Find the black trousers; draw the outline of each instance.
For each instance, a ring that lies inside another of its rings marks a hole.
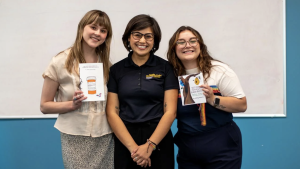
[[[221,127],[208,132],[205,132],[198,135],[189,135],[181,133],[177,133],[175,136],[175,143],[178,147],[179,151],[178,150],[177,160],[179,169],[240,169],[242,161],[242,140],[241,133],[239,127],[232,121]]]
[[[161,169],[174,169],[174,146],[173,137],[171,129],[158,145],[160,150],[157,149],[153,151],[150,157],[151,161],[151,167],[146,168]],[[127,148],[120,142],[115,135],[115,144],[114,161],[115,169],[139,169],[143,168],[139,166],[131,159],[131,154]],[[140,145],[144,144],[150,137],[156,128],[158,123],[144,122],[146,123],[130,124],[125,124],[129,132],[137,144]]]

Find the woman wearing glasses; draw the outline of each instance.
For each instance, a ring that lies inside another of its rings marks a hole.
[[[175,142],[179,149],[177,157],[177,161],[180,169],[238,169],[241,167],[242,155],[242,140],[239,128],[232,120],[232,113],[242,112],[246,111],[247,105],[246,98],[236,74],[225,64],[212,58],[209,54],[206,46],[199,32],[192,28],[187,26],[181,26],[174,34],[169,41],[168,60],[174,67],[176,76],[203,73],[205,85],[201,86],[207,101],[206,104],[182,106],[180,95],[178,99],[177,114],[178,131],[175,136]],[[183,84],[179,85],[183,88],[187,87]]]
[[[114,143],[112,131],[107,121],[105,111],[106,101],[88,102],[81,102],[87,98],[80,90],[79,69],[79,63],[95,63],[99,62],[103,63],[105,81],[107,82],[108,78],[110,65],[109,58],[110,45],[112,36],[112,29],[109,17],[106,13],[98,10],[92,10],[85,14],[78,25],[77,36],[74,45],[70,48],[53,57],[49,65],[43,75],[44,79],[40,107],[41,111],[46,114],[59,114],[55,126],[61,133],[61,142],[63,162],[66,169],[114,169],[113,160]],[[104,90],[106,95],[107,89]]]
[[[115,135],[115,169],[132,169],[145,167],[149,167],[157,169],[174,169],[174,154],[173,137],[170,128],[176,116],[176,107],[178,91],[178,83],[171,65],[166,61],[153,54],[158,50],[161,37],[161,33],[160,28],[155,19],[147,15],[138,15],[131,19],[126,28],[122,38],[124,46],[129,52],[128,57],[122,60],[111,67],[110,72],[108,86],[107,114],[108,120]]]

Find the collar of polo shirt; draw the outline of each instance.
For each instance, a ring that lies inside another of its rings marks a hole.
[[[151,50],[149,58],[145,64],[143,65],[152,66],[156,66],[156,57],[155,59],[154,54]],[[125,67],[136,66],[137,66],[132,60],[132,56],[133,52],[131,52],[133,51],[129,52],[127,61],[125,63]]]

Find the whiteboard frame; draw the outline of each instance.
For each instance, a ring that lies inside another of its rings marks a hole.
[[[44,115],[41,113],[43,115],[35,116],[21,116],[23,117],[19,116],[0,116],[0,119],[43,119],[56,118],[59,116],[55,114]]]
[[[236,117],[272,117],[287,117],[287,113],[286,100],[287,102],[286,95],[286,0],[283,0],[283,103],[283,114],[249,114],[237,113],[233,113],[233,116]]]
[[[237,113],[233,113],[233,117],[239,118],[242,117],[287,117],[287,111],[286,100],[287,102],[286,95],[287,95],[286,92],[286,0],[284,0],[282,1],[283,5],[283,103],[283,114],[255,114]],[[41,112],[41,115],[27,116],[0,116],[0,119],[43,119],[48,118],[46,119],[52,118],[56,118],[59,116],[56,114],[42,114]]]

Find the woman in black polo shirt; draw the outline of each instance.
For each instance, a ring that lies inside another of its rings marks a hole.
[[[111,67],[110,72],[108,85],[107,116],[108,120],[115,135],[115,169],[131,169],[145,167],[149,167],[157,169],[174,169],[174,158],[173,137],[170,128],[176,116],[176,107],[178,91],[178,83],[171,65],[163,59],[153,54],[158,50],[161,37],[161,32],[158,24],[155,19],[147,15],[138,15],[131,19],[126,28],[122,38],[124,46],[129,52],[128,57],[122,60]]]
[[[177,159],[179,169],[238,169],[241,167],[242,155],[242,142],[241,133],[238,126],[232,120],[232,113],[243,112],[247,109],[246,97],[241,86],[238,78],[232,69],[227,65],[212,58],[209,54],[206,46],[199,32],[192,28],[187,26],[182,26],[174,33],[169,42],[169,48],[167,56],[169,61],[175,68],[177,76],[203,73],[205,85],[201,86],[206,98],[207,103],[182,106],[180,94],[178,98],[177,117],[177,122],[178,132],[175,136],[175,143],[179,148]],[[180,87],[185,89],[189,84],[180,83]]]

